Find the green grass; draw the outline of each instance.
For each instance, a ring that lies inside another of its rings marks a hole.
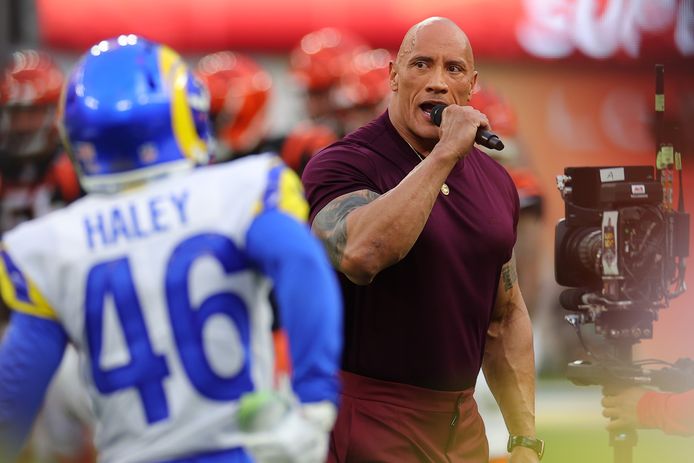
[[[538,383],[537,408],[537,433],[546,441],[546,453],[542,463],[610,463],[615,461],[613,449],[609,444],[609,435],[605,428],[607,420],[601,416],[600,395],[600,387],[577,387],[566,381],[545,381]],[[633,450],[632,463],[694,463],[694,437],[669,436],[658,430],[639,430],[637,443]]]
[[[608,433],[604,429],[566,426],[546,426],[540,425],[537,432],[545,439],[547,448],[543,463],[609,463],[614,461],[613,449],[608,444]],[[638,442],[633,451],[633,463],[689,463],[694,462],[694,438],[686,438],[664,435],[661,431],[647,430],[640,430]]]

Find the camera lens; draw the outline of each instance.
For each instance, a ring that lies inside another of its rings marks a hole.
[[[596,275],[600,276],[599,257],[602,244],[602,238],[600,229],[596,227],[583,227],[575,230],[567,240],[566,253],[570,265],[579,265],[586,270]]]

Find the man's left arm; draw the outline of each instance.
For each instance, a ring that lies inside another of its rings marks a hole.
[[[483,371],[487,382],[499,406],[510,434],[535,438],[535,373],[532,331],[530,318],[518,284],[514,254],[502,268],[494,310],[487,334],[486,346],[483,361]],[[524,447],[514,447],[511,462],[536,462],[538,458],[534,450]]]

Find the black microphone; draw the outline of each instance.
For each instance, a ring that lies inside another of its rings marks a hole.
[[[561,292],[559,298],[559,303],[565,310],[574,311],[574,312],[583,310],[579,306],[585,305],[589,304],[595,300],[594,294],[585,289],[579,288],[574,288],[570,289],[567,289]]]
[[[490,149],[500,150],[504,150],[504,144],[496,134],[482,127],[478,127],[476,135],[475,142]],[[439,127],[442,120],[442,115],[443,111],[446,107],[446,105],[435,105],[430,112],[432,122]]]

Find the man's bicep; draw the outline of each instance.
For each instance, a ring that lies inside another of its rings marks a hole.
[[[369,190],[365,189],[344,194],[333,200],[323,207],[316,215],[312,224],[312,230],[320,239],[323,243],[333,265],[338,269],[341,263],[347,241],[347,218],[349,214],[358,208],[370,203],[379,197],[379,194]]]

